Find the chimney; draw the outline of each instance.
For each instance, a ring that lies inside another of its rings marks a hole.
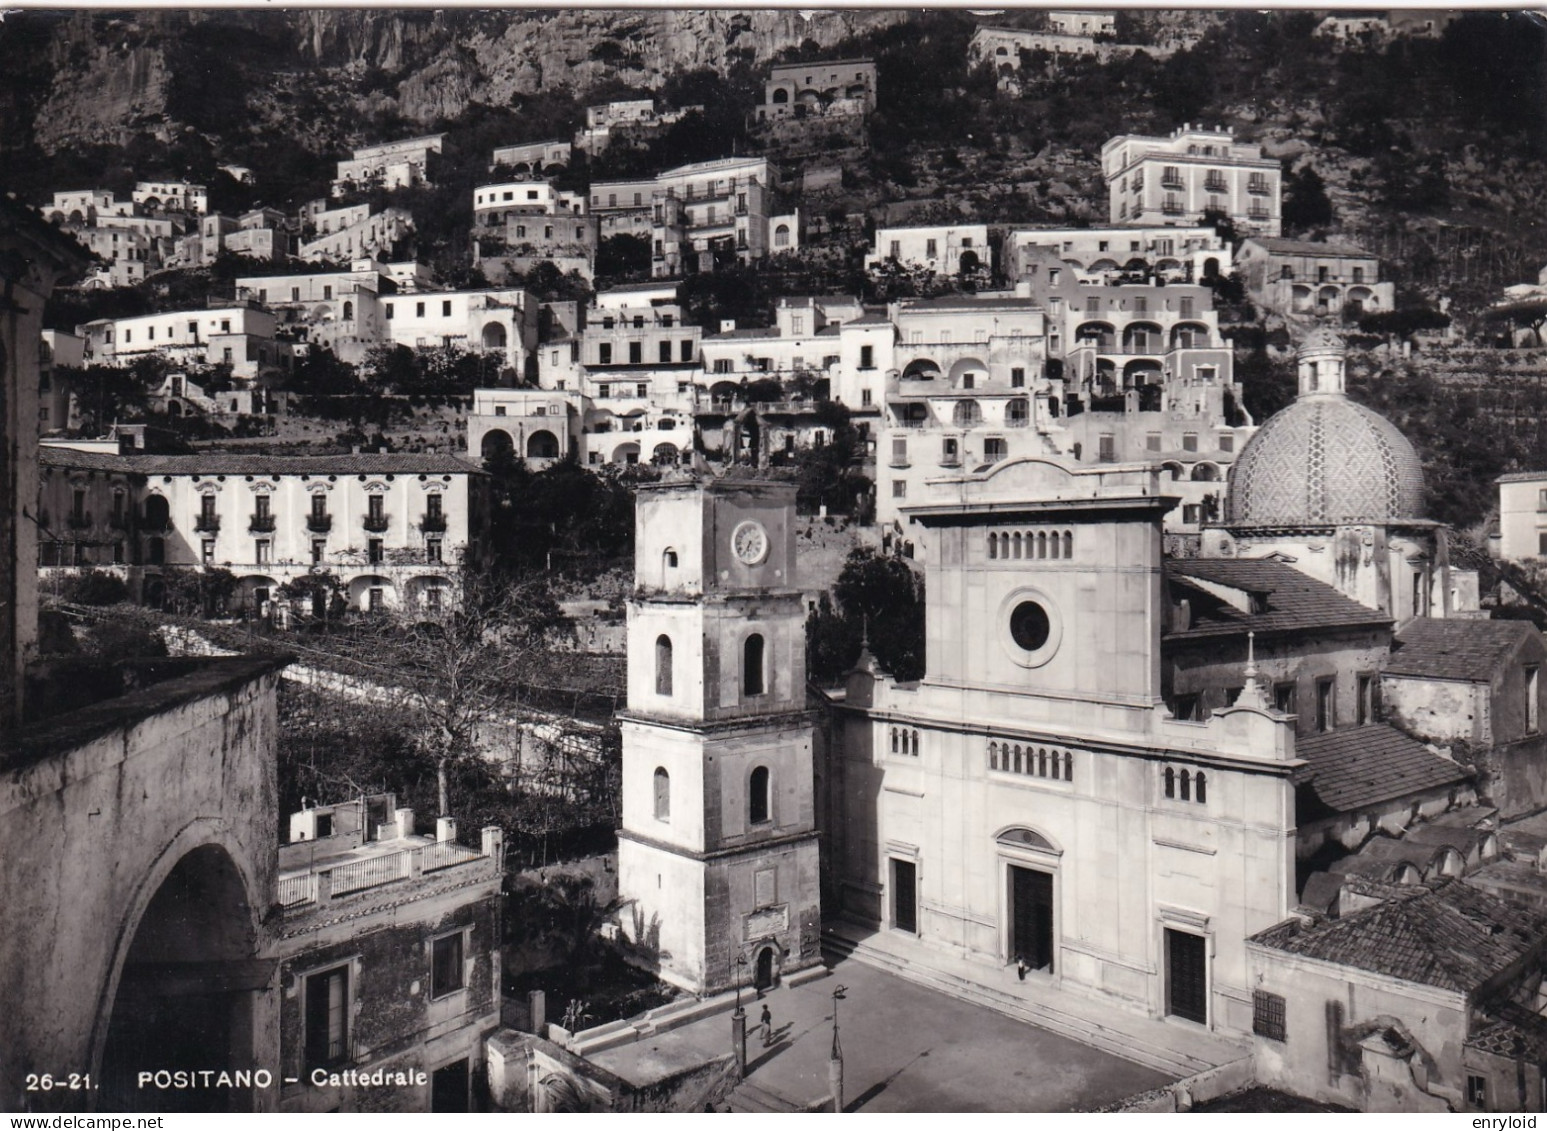
[[[727,333],[736,330],[736,321],[733,319],[722,319],[720,323],[720,333]]]

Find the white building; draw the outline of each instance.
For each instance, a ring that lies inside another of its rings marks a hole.
[[[1101,155],[1103,175],[1108,187],[1110,221],[1115,224],[1141,226],[1198,225],[1209,210],[1228,216],[1242,233],[1277,236],[1281,233],[1281,164],[1265,156],[1260,146],[1236,141],[1231,130],[1187,126],[1166,137],[1118,135],[1104,144]]]
[[[1526,559],[1547,558],[1547,472],[1526,471],[1507,474],[1495,480],[1499,490],[1499,541],[1498,556],[1507,561],[1516,562]]]
[[[527,172],[542,173],[554,168],[569,166],[572,154],[572,143],[562,139],[500,147],[493,151],[489,168],[491,172],[503,168],[519,173]]]
[[[516,455],[537,469],[581,451],[585,408],[584,399],[577,392],[526,389],[484,388],[475,390],[473,408],[467,420],[467,449],[470,459],[489,459],[500,451]]]
[[[84,360],[86,364],[126,366],[143,357],[159,355],[174,364],[231,365],[233,376],[250,380],[267,370],[288,367],[291,355],[289,344],[275,340],[275,314],[250,303],[225,307],[154,314],[121,319],[99,319],[76,329],[85,340]]]
[[[1016,282],[1030,277],[1030,265],[1043,261],[1035,249],[1049,249],[1081,282],[1116,282],[1124,275],[1158,276],[1170,281],[1189,282],[1228,275],[1232,268],[1230,247],[1213,227],[1125,227],[1080,229],[1052,228],[1015,229],[1008,233],[1002,247],[1002,271],[1007,278]]]
[[[436,607],[451,587],[449,580],[484,527],[480,471],[453,455],[373,454],[291,457],[222,452],[170,456],[98,454],[47,446],[40,454],[43,472],[39,504],[55,534],[42,564],[124,566],[146,601],[154,604],[162,568],[220,566],[238,575],[240,604],[255,609],[280,596],[279,586],[326,569],[341,581],[351,607],[362,609],[403,606]]]
[[[379,299],[384,340],[416,349],[449,346],[496,355],[502,369],[519,377],[526,376],[530,356],[537,343],[537,303],[527,291],[515,288],[452,292],[427,292],[407,295],[383,296]]]
[[[322,235],[301,245],[298,254],[301,259],[311,261],[326,259],[351,260],[362,257],[389,255],[396,244],[414,231],[412,214],[403,208],[389,207],[382,212],[359,219],[347,226]]]
[[[971,252],[968,264],[989,267],[991,254],[988,244],[988,228],[982,224],[962,224],[946,226],[925,226],[877,229],[874,246],[865,259],[865,270],[872,271],[892,261],[907,269],[924,269],[940,274],[955,275],[961,271],[964,256]]]
[[[332,195],[336,197],[352,191],[376,187],[389,189],[415,186],[428,182],[427,171],[432,155],[441,153],[445,134],[435,134],[354,149],[352,159],[337,162],[337,174],[332,184]]]
[[[151,212],[172,212],[183,211],[201,215],[208,211],[208,196],[206,186],[182,181],[156,182],[137,182],[132,194],[133,202]]]

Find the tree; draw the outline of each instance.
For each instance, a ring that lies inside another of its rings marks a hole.
[[[231,571],[220,567],[206,567],[198,569],[182,567],[168,567],[162,571],[163,594],[162,606],[165,611],[212,618],[224,612],[238,585],[238,579]]]
[[[61,599],[70,603],[95,606],[105,606],[129,601],[129,591],[124,581],[116,575],[102,570],[91,569],[68,576],[59,592]]]
[[[1325,182],[1310,163],[1289,174],[1284,183],[1285,200],[1282,207],[1283,223],[1289,229],[1299,231],[1329,225],[1333,222],[1333,208],[1325,189]]]
[[[512,583],[464,568],[443,595],[439,607],[409,607],[385,610],[357,621],[353,632],[321,638],[322,646],[339,653],[370,682],[390,687],[393,705],[404,713],[410,749],[435,768],[438,814],[450,815],[448,781],[453,770],[480,758],[482,732],[504,720],[515,720],[519,706],[519,688],[570,628],[549,591],[545,578]]]
[[[901,557],[881,555],[870,547],[851,552],[833,588],[834,607],[826,612],[821,604],[807,619],[807,660],[809,677],[823,683],[835,682],[851,667],[857,657],[862,633],[868,637],[872,651],[881,667],[901,681],[917,680],[924,675],[924,586],[922,577]]]
[[[1542,330],[1547,321],[1547,297],[1535,297],[1494,307],[1485,314],[1485,320],[1491,323],[1508,323],[1513,326],[1530,328],[1539,345],[1544,344]]]

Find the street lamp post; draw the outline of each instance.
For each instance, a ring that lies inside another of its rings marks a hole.
[[[744,954],[738,954],[731,967],[736,992],[735,1007],[732,1016],[732,1038],[733,1052],[738,1068],[739,1075],[744,1078],[746,1071],[746,1015],[740,998],[741,986],[741,971],[747,966],[747,960]]]
[[[842,1053],[839,1035],[839,1002],[846,999],[846,987],[841,985],[832,990],[833,1006],[833,1034],[828,1069],[830,1088],[833,1104],[833,1113],[843,1112],[843,1066]]]

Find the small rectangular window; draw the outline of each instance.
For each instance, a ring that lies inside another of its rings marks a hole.
[[[431,997],[437,999],[465,988],[463,953],[464,947],[464,936],[461,932],[434,940],[432,947]]]
[[[1259,990],[1253,994],[1253,1034],[1281,1042],[1286,1041],[1286,999],[1282,996]]]
[[[1372,674],[1360,674],[1357,678],[1357,724],[1362,726],[1374,721],[1374,694],[1375,680]]]
[[[894,480],[892,486],[892,498],[905,498],[907,485],[905,480]]]
[[[1274,685],[1274,708],[1283,714],[1294,714],[1296,705],[1296,684],[1292,682],[1287,682]]]
[[[1318,732],[1326,732],[1335,728],[1335,677],[1324,677],[1316,681],[1316,728]]]
[[[1468,1074],[1467,1079],[1467,1098],[1468,1106],[1477,1109],[1487,1109],[1487,1080],[1484,1076]]]

